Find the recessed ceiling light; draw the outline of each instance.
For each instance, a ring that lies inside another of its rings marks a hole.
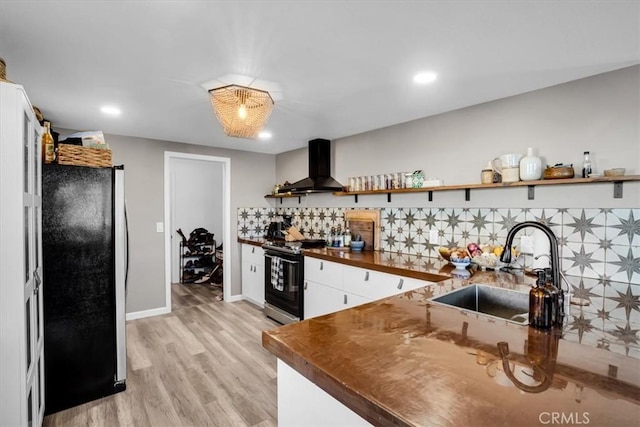
[[[434,72],[429,71],[425,72],[421,72],[415,75],[414,75],[413,79],[414,83],[419,84],[428,84],[434,82],[437,78],[437,74]]]
[[[121,110],[119,108],[112,106],[103,106],[101,109],[102,113],[113,116],[118,116],[121,114]]]
[[[270,139],[272,136],[271,132],[267,131],[261,131],[258,135],[259,139],[266,140]]]

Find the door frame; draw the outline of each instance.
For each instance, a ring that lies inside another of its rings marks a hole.
[[[171,235],[173,228],[171,221],[171,203],[172,199],[171,188],[171,159],[178,159],[195,160],[216,163],[221,163],[223,167],[222,178],[223,183],[222,208],[223,248],[228,252],[231,236],[230,212],[231,212],[230,194],[231,158],[177,152],[165,151],[164,156],[164,221],[165,227],[164,231],[165,247],[165,290],[166,312],[171,312],[172,308],[171,293]],[[224,256],[223,279],[223,297],[224,301],[230,301],[231,272],[232,268],[231,263],[231,257],[228,253]]]

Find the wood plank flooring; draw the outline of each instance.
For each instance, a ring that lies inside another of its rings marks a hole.
[[[219,301],[214,297],[221,295],[222,288],[205,284],[172,284],[173,312],[167,315],[135,320],[127,322],[127,391],[47,416],[44,421],[44,427],[65,426],[141,426],[273,426],[277,425],[276,398],[276,358],[261,347],[261,331],[279,325],[269,319],[256,307],[245,301],[230,303]]]

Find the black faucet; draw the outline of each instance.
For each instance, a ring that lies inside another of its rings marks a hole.
[[[558,249],[558,241],[552,230],[544,224],[532,221],[526,221],[517,224],[509,230],[503,252],[502,253],[500,259],[503,263],[509,264],[511,261],[511,247],[516,233],[525,228],[530,227],[538,229],[542,231],[546,235],[550,242],[550,255],[553,285],[561,291],[560,271]]]

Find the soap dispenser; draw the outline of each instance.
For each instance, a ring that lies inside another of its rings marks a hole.
[[[545,289],[547,289],[552,296],[553,308],[553,313],[552,317],[554,326],[562,327],[564,315],[564,294],[561,288],[561,284],[559,283],[557,284],[553,283],[553,276],[550,268],[544,268],[546,279]]]
[[[553,306],[552,295],[546,288],[546,274],[544,270],[540,270],[537,272],[538,278],[536,283],[529,292],[529,325],[534,328],[539,329],[550,329],[553,325]]]

